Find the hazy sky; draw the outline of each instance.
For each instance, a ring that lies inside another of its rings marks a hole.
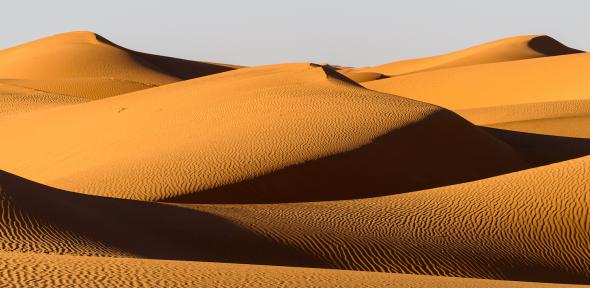
[[[74,30],[87,30],[95,32],[118,44],[135,50],[197,60],[204,60],[246,65],[252,65],[299,61],[323,62],[346,65],[367,66],[401,59],[433,55],[458,49],[503,37],[526,34],[547,34],[570,46],[584,50],[590,50],[590,0],[559,1],[553,0],[496,0],[492,1],[462,0],[399,1],[391,0],[296,0],[290,1],[270,0],[160,1],[102,0],[40,1],[12,0],[3,4],[0,22],[0,49],[49,35]]]

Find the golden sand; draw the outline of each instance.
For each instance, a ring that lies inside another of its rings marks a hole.
[[[297,63],[250,67],[191,61],[137,52],[119,46],[92,32],[64,33],[0,51],[0,287],[114,287],[133,286],[164,287],[581,287],[566,284],[590,284],[590,85],[586,84],[588,54],[568,47],[547,36],[521,36],[504,39],[444,55],[363,68]]]

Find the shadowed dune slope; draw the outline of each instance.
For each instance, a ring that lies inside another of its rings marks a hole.
[[[10,136],[0,143],[0,167],[10,172],[38,182],[68,190],[91,194],[142,200],[156,200],[172,198],[176,201],[206,203],[259,203],[361,198],[416,190],[482,178],[525,168],[522,160],[510,147],[490,136],[453,113],[435,106],[365,89],[329,68],[310,64],[285,64],[242,69],[72,106],[15,116],[5,121],[0,120],[0,132]]]
[[[282,265],[499,279],[570,283],[590,283],[590,226],[589,215],[590,187],[587,180],[590,175],[590,157],[578,159],[458,185],[404,194],[359,200],[308,203],[245,205],[162,204],[100,197],[66,192],[37,184],[4,172],[0,173],[1,196],[0,245],[2,251],[109,256],[138,256],[148,258]]]
[[[71,32],[52,36],[0,51],[0,79],[0,83],[8,82],[19,86],[43,91],[51,93],[97,99],[166,84],[181,80],[232,70],[235,66],[220,64],[191,61],[133,51],[116,45],[96,34],[89,32]]]
[[[486,131],[513,147],[533,165],[545,164],[590,154],[590,99],[586,100],[577,100],[524,104],[460,110],[456,112],[472,121],[486,126]]]
[[[64,256],[55,256],[35,254],[7,253],[0,253],[0,282],[31,287],[67,286],[86,287],[235,287],[392,287],[406,288],[449,287],[457,288],[466,287],[518,288],[522,287],[551,288],[582,287],[577,285],[568,285],[457,278],[366,272],[285,267],[198,262],[172,261],[137,259]]]
[[[363,72],[369,72],[380,73],[386,75],[393,76],[429,70],[433,70],[454,67],[527,59],[549,56],[563,55],[584,52],[566,46],[551,37],[544,35],[528,35],[505,38],[447,54],[431,57],[399,61],[378,66],[359,70]]]
[[[547,163],[570,158],[570,156],[577,156],[590,155],[590,99],[583,99],[579,100],[570,100],[510,105],[458,110],[457,113],[475,123],[491,128],[486,130],[525,154],[531,155],[530,159],[534,162]]]
[[[362,83],[365,87],[374,90],[398,95],[438,105],[453,110],[524,104],[573,100],[590,99],[590,87],[587,83],[590,72],[584,63],[590,63],[590,52],[576,54],[488,64],[453,68],[418,73]]]

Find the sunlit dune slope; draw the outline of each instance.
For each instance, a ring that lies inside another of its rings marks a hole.
[[[587,83],[590,71],[584,63],[590,63],[590,53],[578,53],[578,54],[478,65],[423,72],[362,83],[364,87],[374,90],[394,94],[434,104],[453,110],[535,103],[586,99],[590,99],[590,87]]]
[[[527,35],[506,38],[486,43],[476,46],[450,53],[437,56],[415,59],[399,61],[361,70],[363,72],[374,72],[392,76],[418,72],[423,71],[462,66],[527,59],[550,56],[578,53],[583,51],[570,48],[548,36],[542,35]]]
[[[207,203],[257,203],[359,198],[403,192],[467,181],[525,168],[521,159],[510,147],[490,136],[453,113],[435,106],[365,89],[327,67],[308,64],[285,64],[242,69],[86,103],[13,117],[0,123],[0,132],[10,136],[0,143],[0,168],[35,181],[64,189],[91,194],[143,200],[174,199],[174,201]]]
[[[586,80],[590,75],[590,71],[583,63],[590,63],[590,53],[581,53],[576,54],[498,63],[453,68],[419,73],[362,83],[367,88],[383,92],[390,93],[442,106],[453,110],[545,102],[551,102],[571,100],[590,99],[590,87]]]
[[[453,110],[473,123],[519,133],[502,133],[505,137],[499,137],[504,141],[529,151],[524,151],[530,163],[537,165],[590,154],[590,142],[579,139],[558,138],[560,137],[579,138],[590,138],[590,86],[587,82],[590,72],[583,63],[590,63],[590,54],[586,53],[575,54],[444,69],[418,73],[362,83],[365,87],[375,90],[394,94],[438,105]],[[536,135],[547,135],[555,137],[542,137]]]
[[[63,256],[55,256],[38,254],[0,253],[0,282],[30,287],[53,287],[57,286],[96,287],[241,287],[393,287],[407,288],[448,287],[489,287],[504,288],[515,287],[562,288],[579,286],[552,284],[457,278],[351,271],[268,266],[217,263],[114,258]]]
[[[111,256],[138,256],[150,258],[316,267],[484,278],[571,283],[590,283],[590,226],[589,215],[590,185],[587,180],[590,175],[590,157],[577,159],[458,185],[404,194],[359,200],[287,204],[241,205],[174,205],[107,198],[61,191],[34,183],[4,172],[0,173],[1,197],[0,246],[2,251]]]
[[[56,107],[66,105],[81,103],[89,101],[88,99],[77,97],[48,93],[42,91],[5,84],[0,82],[0,117],[5,117],[16,114],[16,113],[27,112],[39,109]]]
[[[191,61],[133,51],[113,44],[99,35],[89,32],[71,32],[52,36],[0,51],[0,80],[0,84],[6,81],[19,86],[51,93],[97,99],[183,80],[231,70],[236,67],[229,65]]]

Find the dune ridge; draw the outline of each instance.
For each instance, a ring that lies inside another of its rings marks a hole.
[[[97,195],[142,200],[172,199],[182,202],[221,203],[255,203],[309,201],[357,198],[403,192],[478,179],[526,168],[524,161],[507,145],[490,136],[453,113],[428,104],[367,90],[328,67],[303,63],[246,68],[86,103],[14,117],[0,124],[11,137],[0,143],[0,167],[23,177],[63,189]],[[419,152],[407,154],[409,147]]]
[[[546,35],[525,35],[505,38],[471,47],[469,48],[437,56],[399,61],[385,64],[370,68],[360,69],[359,72],[367,72],[378,73],[390,76],[395,76],[413,73],[447,68],[509,61],[529,59],[542,57],[582,53],[583,51],[571,48],[564,45],[558,41]]]
[[[232,70],[240,66],[192,61],[138,52],[116,45],[96,33],[81,31],[54,35],[0,51],[0,78],[2,82],[9,81],[31,89],[48,90],[46,92],[93,99],[98,99],[184,80]]]
[[[590,60],[590,53],[578,53],[568,55],[530,59],[524,60],[459,67],[424,72],[362,83],[367,88],[385,93],[389,93],[437,105],[453,110],[534,103],[588,99],[590,87],[585,80],[589,73],[583,64]]]
[[[21,287],[69,286],[80,287],[143,286],[188,287],[581,287],[573,284],[590,284],[590,125],[590,91],[586,85],[588,53],[567,47],[548,36],[529,35],[507,38],[439,56],[395,62],[368,69],[306,62],[249,67],[186,60],[132,51],[91,32],[74,32],[55,35],[0,51],[0,286]]]

